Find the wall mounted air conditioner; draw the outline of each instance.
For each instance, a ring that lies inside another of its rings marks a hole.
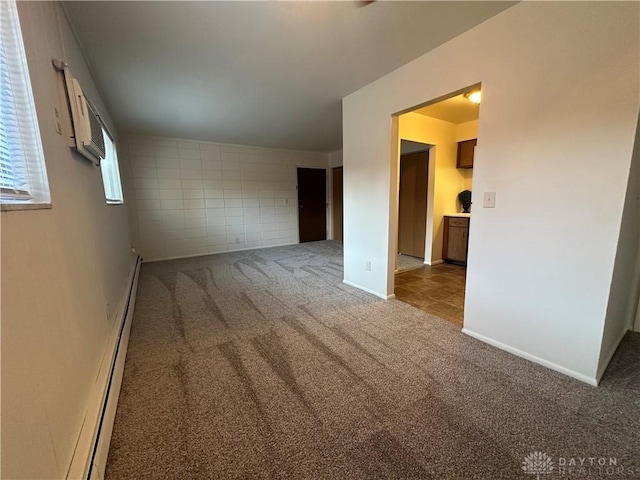
[[[96,110],[93,106],[87,99],[84,94],[77,79],[72,76],[70,71],[66,64],[60,61],[54,61],[54,66],[64,74],[64,83],[72,125],[71,131],[68,136],[69,145],[76,148],[78,152],[96,164],[99,165],[101,159],[105,158],[105,145],[104,141],[102,123]]]

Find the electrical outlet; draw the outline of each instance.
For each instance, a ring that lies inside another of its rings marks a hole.
[[[365,271],[371,271],[372,268],[371,261],[367,261],[369,260],[365,261]]]

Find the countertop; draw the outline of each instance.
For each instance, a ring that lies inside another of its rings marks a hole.
[[[469,213],[445,213],[444,216],[451,217],[457,217],[466,218],[470,218],[471,214]]]

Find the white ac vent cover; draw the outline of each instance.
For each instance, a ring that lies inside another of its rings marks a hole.
[[[63,72],[65,87],[72,124],[72,131],[68,138],[70,147],[75,147],[77,151],[97,165],[106,155],[102,122],[94,106],[87,100],[77,79],[72,76],[70,70],[64,63],[54,61],[54,65]]]

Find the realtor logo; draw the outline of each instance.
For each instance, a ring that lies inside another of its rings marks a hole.
[[[552,472],[554,468],[552,459],[546,453],[540,452],[532,452],[524,458],[522,468],[525,473],[530,474],[536,474],[536,480],[540,480],[540,475],[548,474]]]

